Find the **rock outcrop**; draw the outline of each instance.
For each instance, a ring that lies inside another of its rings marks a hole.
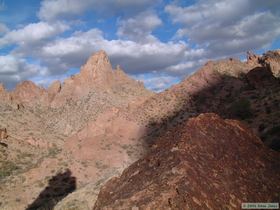
[[[5,127],[4,129],[0,129],[0,140],[6,139],[8,137],[7,130]]]
[[[0,83],[0,100],[3,104],[3,102],[5,103],[9,103],[11,99],[10,95],[9,94],[2,83]]]
[[[275,77],[279,78],[280,76],[280,50],[277,50],[273,51],[269,51],[266,53],[264,55],[261,59],[261,62],[265,64],[268,67]]]
[[[233,120],[224,120],[214,114],[202,114],[197,117],[193,118],[162,135],[156,142],[151,151],[146,157],[136,162],[126,169],[120,177],[111,179],[101,190],[96,203],[94,209],[197,209],[241,209],[242,202],[279,202],[280,194],[280,157],[279,153],[269,150],[253,132],[240,122]]]
[[[36,105],[40,104],[43,105],[47,103],[47,91],[43,88],[38,86],[34,83],[31,81],[23,81],[22,83],[18,84],[14,90],[10,93],[12,101],[13,102],[19,104],[19,103],[31,105]]]

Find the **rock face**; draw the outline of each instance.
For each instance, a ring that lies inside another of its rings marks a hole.
[[[277,50],[273,51],[269,51],[266,53],[264,55],[261,59],[261,63],[262,61],[271,71],[275,77],[279,78],[280,76],[280,50]]]
[[[14,90],[10,93],[12,101],[12,102],[26,104],[32,105],[39,104],[45,105],[47,98],[47,91],[43,88],[37,86],[37,85],[30,81],[24,81],[16,86],[15,90]]]
[[[54,97],[59,93],[61,89],[61,85],[60,81],[54,81],[48,88],[47,90],[49,99],[51,101],[53,101]]]
[[[8,92],[6,90],[3,84],[1,82],[0,85],[0,100],[3,102],[1,103],[5,102],[8,103],[6,102],[10,102],[10,96]]]
[[[6,139],[8,137],[7,130],[5,127],[4,129],[0,129],[0,140]]]
[[[51,101],[52,106],[59,106],[64,104],[67,100],[71,99],[76,100],[82,97],[87,95],[93,88],[101,90],[107,90],[112,83],[113,79],[113,70],[108,57],[104,51],[100,51],[90,57],[84,66],[82,66],[79,74],[72,76],[64,81],[58,94],[54,98],[52,102]]]
[[[136,162],[126,169],[120,177],[111,179],[102,189],[95,205],[94,209],[188,209],[240,209],[242,202],[279,202],[280,194],[280,154],[266,148],[257,136],[240,122],[233,120],[224,120],[214,114],[201,114],[166,133],[157,140],[150,153],[144,158]]]

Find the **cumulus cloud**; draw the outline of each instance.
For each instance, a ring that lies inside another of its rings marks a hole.
[[[162,91],[167,88],[171,86],[171,85],[180,81],[180,78],[175,76],[172,76],[164,74],[158,74],[152,73],[147,76],[142,74],[135,76],[135,80],[136,79],[143,82],[145,86],[146,87],[156,92],[158,92]]]
[[[0,23],[0,35],[9,31],[8,27],[4,24],[2,23]]]
[[[132,40],[138,41],[145,42],[156,39],[155,37],[151,35],[151,32],[157,27],[163,24],[161,20],[154,12],[150,11],[145,11],[133,17],[119,21],[119,27],[117,33],[121,38],[126,38]]]
[[[85,11],[91,10],[99,14],[104,16],[113,15],[132,15],[139,12],[144,10],[152,5],[158,4],[159,0],[154,1],[146,0],[137,1],[133,0],[105,0],[101,1],[97,0],[82,0],[78,1],[74,0],[45,0],[41,2],[41,7],[38,13],[39,18],[50,21],[55,19],[62,18],[72,17],[73,15],[77,15],[82,13]]]
[[[49,43],[41,48],[40,57],[49,62],[45,63],[47,65],[52,65],[56,62],[64,65],[65,70],[71,67],[78,67],[84,63],[86,58],[92,53],[101,49],[105,50],[109,55],[113,65],[119,64],[128,72],[132,74],[154,71],[160,71],[171,65],[178,63],[185,55],[186,45],[182,42],[175,43],[171,42],[163,43],[164,42],[157,41],[146,43],[140,43],[128,40],[108,40],[103,37],[103,33],[97,29],[92,29],[86,32],[77,32],[72,36],[68,38],[61,38]]]
[[[169,16],[171,20],[167,20],[164,12],[160,11],[163,5],[156,5],[167,1],[157,0],[153,1],[147,0],[138,1],[132,0],[105,0],[101,1],[93,0],[43,0],[37,14],[41,22],[31,23],[16,29],[10,29],[0,22],[0,47],[4,47],[5,56],[0,56],[0,80],[11,86],[16,82],[25,79],[32,79],[38,83],[46,85],[54,78],[65,78],[65,72],[72,68],[79,68],[91,54],[101,49],[107,52],[114,66],[119,63],[125,71],[144,81],[147,87],[157,91],[167,87],[169,82],[176,82],[185,75],[190,74],[208,59],[214,59],[224,56],[233,56],[248,50],[261,49],[271,44],[273,40],[280,37],[280,5],[278,0],[200,0],[189,6],[181,6],[179,0],[169,1],[164,10]],[[93,18],[104,19],[104,25],[108,17],[110,22],[112,18],[117,27],[116,34],[110,30],[104,32],[87,24],[83,14],[89,14],[94,13]],[[158,37],[152,33],[159,28],[161,32],[178,30],[171,41],[165,41],[169,35],[162,34]],[[72,24],[72,22],[85,21],[84,26]],[[10,45],[13,49],[8,53]],[[70,33],[63,33],[68,29]],[[30,58],[37,62],[30,62]],[[149,77],[140,75],[149,74]]]
[[[44,22],[40,22],[36,23],[33,23],[29,24],[22,28],[10,31],[0,38],[0,46],[8,45],[11,44],[15,44],[22,45],[35,43],[51,37],[61,33],[70,28],[66,24],[59,22],[52,24],[51,24]]]
[[[265,1],[239,0],[234,1],[228,0],[223,1],[219,0],[202,0],[191,6],[183,7],[179,6],[174,3],[165,7],[165,11],[169,13],[174,23],[178,23],[181,24],[181,28],[177,32],[177,38],[186,37],[190,42],[195,43],[208,50],[213,54],[220,55],[225,55],[238,53],[246,51],[246,50],[259,49],[270,44],[275,39],[280,36],[280,18],[278,10],[276,8],[280,9],[279,2],[272,0]]]
[[[0,56],[0,83],[3,83],[7,88],[11,88],[15,86],[15,84],[23,80],[29,79],[37,75],[39,76],[39,75],[43,76],[48,73],[46,67],[42,67],[39,65],[35,64],[31,64],[29,63],[24,59],[19,58],[12,55],[6,55],[4,56]]]

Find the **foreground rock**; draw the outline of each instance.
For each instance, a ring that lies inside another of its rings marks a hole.
[[[280,154],[265,147],[259,138],[240,122],[233,120],[224,120],[214,114],[202,114],[197,117],[192,119],[168,132],[162,137],[158,139],[149,155],[133,164],[123,172],[120,178],[113,178],[104,186],[99,194],[98,199],[95,205],[94,209],[190,209],[241,209],[241,202],[279,202],[280,194]]]

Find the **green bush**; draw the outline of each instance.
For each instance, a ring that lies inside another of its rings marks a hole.
[[[251,107],[250,101],[248,99],[242,98],[232,104],[231,108],[231,112],[235,118],[236,117],[239,118],[243,120],[252,117],[253,113]]]

